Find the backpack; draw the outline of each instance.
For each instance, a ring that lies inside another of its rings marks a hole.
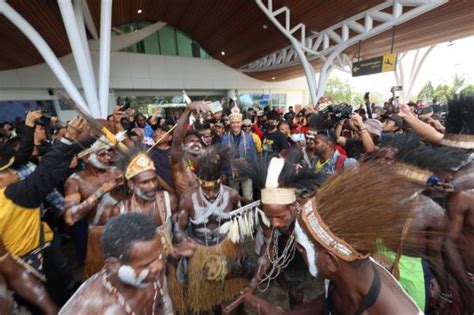
[[[337,172],[342,169],[344,168],[344,164],[347,157],[342,155],[339,155],[337,158],[335,165],[335,172]]]

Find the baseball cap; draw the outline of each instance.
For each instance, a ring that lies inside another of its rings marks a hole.
[[[244,119],[242,123],[242,125],[252,125],[252,123],[250,119]]]
[[[164,125],[160,125],[156,126],[156,129],[160,129],[166,132],[167,132],[171,129],[169,125],[163,124]]]
[[[396,125],[400,128],[404,127],[403,126],[403,119],[399,116],[396,114],[392,113],[388,113],[384,115],[385,120],[386,119],[389,119],[395,122]]]
[[[366,128],[369,133],[379,136],[381,136],[382,131],[383,129],[383,125],[379,120],[373,119],[366,119],[368,120],[364,123]]]

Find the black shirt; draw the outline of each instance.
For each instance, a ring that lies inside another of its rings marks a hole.
[[[154,163],[156,170],[157,175],[163,179],[170,187],[174,187],[171,173],[171,147],[164,150],[163,149],[155,148],[151,151],[151,158]]]
[[[365,149],[361,140],[360,139],[346,138],[345,146],[344,147],[346,151],[349,158],[351,158],[358,159],[364,152],[365,154]]]
[[[278,130],[274,131],[276,132],[270,133],[267,131],[264,132],[263,137],[262,145],[263,147],[263,151],[267,153],[275,153],[279,154],[282,150],[287,149],[288,149],[288,142],[287,138],[283,133]]]

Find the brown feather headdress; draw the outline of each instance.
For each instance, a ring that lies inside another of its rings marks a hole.
[[[314,199],[305,205],[301,215],[301,220],[307,231],[309,231],[312,239],[344,260],[351,261],[365,258],[372,253],[376,252],[381,241],[389,248],[398,249],[402,246],[403,230],[407,223],[414,218],[416,205],[420,202],[418,196],[419,186],[410,184],[396,173],[396,169],[366,163],[359,168],[352,168],[335,175],[322,186]],[[405,242],[410,242],[410,248],[419,249],[420,257],[424,252],[425,244],[420,241],[425,232],[408,231],[408,234],[420,233],[420,238],[414,237],[406,238]]]

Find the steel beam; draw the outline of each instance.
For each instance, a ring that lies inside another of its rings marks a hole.
[[[293,27],[290,20],[290,9],[285,6],[274,10],[273,0],[254,0],[258,6],[269,19],[289,40],[291,45],[277,51],[252,62],[240,68],[241,72],[260,72],[274,70],[289,67],[301,63],[305,72],[312,101],[315,105],[324,91],[330,71],[335,67],[346,71],[350,63],[350,58],[346,56],[338,57],[344,50],[362,40],[369,38],[416,17],[433,9],[449,1],[447,0],[388,0],[374,7],[355,15],[320,32],[311,31],[312,35],[305,37],[306,27],[302,22]],[[315,81],[312,74],[314,70],[309,62],[320,57],[324,62],[320,75],[317,91],[313,85]],[[294,35],[299,29],[300,37],[296,39]],[[283,23],[276,17],[284,15]],[[299,58],[287,58],[295,53]],[[374,27],[374,20],[380,23]],[[387,13],[387,9],[391,9],[391,13]],[[353,31],[352,37],[349,29]],[[359,23],[362,18],[363,24]]]

